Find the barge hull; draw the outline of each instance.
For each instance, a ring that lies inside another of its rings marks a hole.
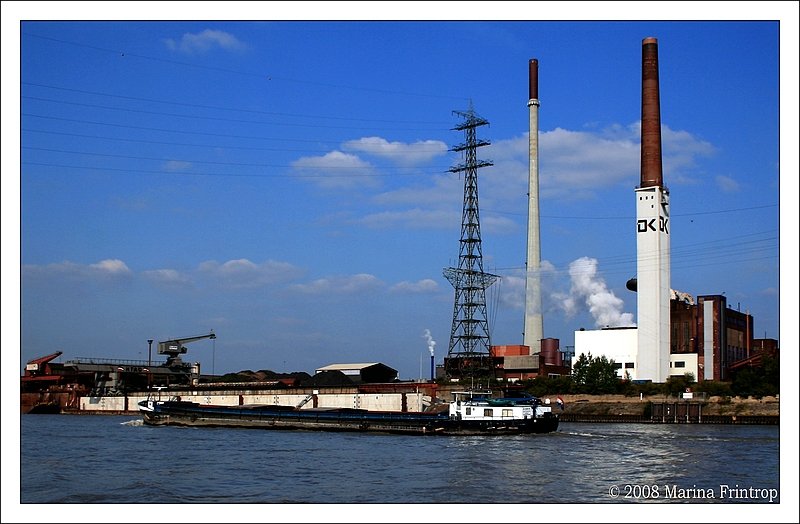
[[[142,411],[143,423],[152,426],[229,427],[240,428],[353,432],[372,432],[423,435],[509,435],[554,432],[558,426],[558,417],[551,415],[546,417],[521,420],[471,421],[457,420],[441,414],[373,412],[347,409],[321,410],[277,410],[270,408],[234,408],[206,406],[185,402],[167,402],[159,405],[152,411]]]

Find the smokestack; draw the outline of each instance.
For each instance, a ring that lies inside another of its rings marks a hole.
[[[431,381],[435,381],[435,357],[434,355],[436,342],[434,341],[432,337],[429,329],[425,329],[423,335],[426,338],[428,347],[430,354],[430,365]]]
[[[523,344],[529,347],[532,355],[540,352],[543,335],[543,328],[540,269],[541,261],[539,213],[539,160],[538,137],[539,133],[538,114],[539,110],[538,87],[538,59],[529,59],[529,154],[528,227],[526,273],[526,288],[524,334]]]
[[[642,40],[642,74],[641,165],[640,186],[635,189],[637,217],[636,225],[637,239],[637,271],[635,283],[630,281],[626,287],[635,289],[637,294],[637,333],[638,345],[635,378],[663,382],[669,377],[670,341],[670,266],[670,191],[663,185],[659,85],[658,51],[657,38],[647,37]]]
[[[529,100],[538,100],[538,59],[529,59]]]
[[[658,57],[658,49],[657,38],[649,37],[642,40],[642,102],[641,125],[641,180],[640,187],[663,186],[662,171],[661,136],[659,84]]]

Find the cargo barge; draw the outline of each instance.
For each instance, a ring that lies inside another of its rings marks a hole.
[[[145,425],[156,426],[191,426],[331,431],[372,432],[423,435],[511,435],[555,432],[558,428],[559,417],[548,404],[535,397],[491,398],[491,392],[453,392],[453,398],[449,403],[440,405],[429,411],[413,413],[407,412],[377,411],[352,408],[303,408],[299,406],[258,405],[242,406],[207,405],[174,399],[164,401],[150,397],[138,404]]]

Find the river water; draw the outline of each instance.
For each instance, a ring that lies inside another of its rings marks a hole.
[[[650,503],[724,505],[781,505],[779,426],[565,423],[553,434],[503,437],[450,437],[212,428],[147,427],[136,416],[22,415],[20,430],[21,463],[19,501],[23,510],[26,504],[151,504],[356,504],[448,505],[449,509],[465,504],[591,504]],[[124,511],[104,515],[103,523],[126,518]],[[422,520],[432,520],[429,512]]]

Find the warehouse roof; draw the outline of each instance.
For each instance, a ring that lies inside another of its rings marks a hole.
[[[390,382],[396,380],[398,374],[397,370],[378,362],[372,362],[368,363],[357,363],[331,364],[327,366],[316,369],[316,376],[325,373],[338,373],[346,376],[355,383],[359,384],[364,383],[377,383]]]
[[[344,370],[360,370],[369,367],[381,364],[377,362],[372,362],[370,363],[363,363],[341,364],[331,364],[327,366],[316,369],[317,373],[324,371],[328,371],[337,370],[341,371]]]

